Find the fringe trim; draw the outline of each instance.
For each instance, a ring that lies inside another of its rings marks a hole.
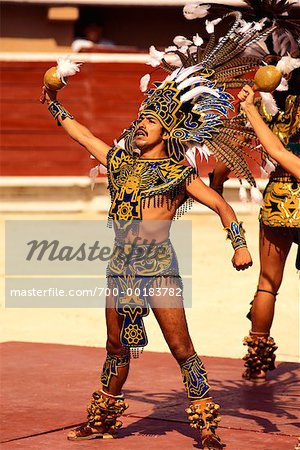
[[[186,184],[190,184],[197,176],[197,175],[193,168],[192,170],[184,174],[184,176],[179,179],[176,184],[174,183],[167,191],[164,187],[159,193],[155,192],[147,192],[147,196],[142,194],[142,208],[149,207],[153,204],[153,207],[162,207],[166,205],[169,210],[171,208],[173,203],[178,196],[185,193],[185,188]],[[177,209],[173,219],[178,219],[192,208],[193,204],[193,198],[187,197],[181,205]]]

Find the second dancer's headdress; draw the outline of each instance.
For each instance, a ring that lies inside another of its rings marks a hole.
[[[245,124],[242,119],[234,117],[230,112],[234,111],[233,97],[227,90],[244,86],[249,81],[249,73],[256,71],[262,63],[261,57],[251,56],[250,48],[263,41],[276,29],[276,23],[265,19],[250,23],[245,31],[245,23],[240,12],[233,11],[221,18],[207,23],[207,29],[210,35],[208,42],[204,47],[202,38],[197,35],[191,40],[179,36],[174,39],[174,46],[167,48],[164,53],[156,51],[154,47],[150,48],[151,65],[155,66],[159,65],[169,73],[162,83],[157,83],[149,90],[143,85],[146,97],[140,108],[140,114],[150,113],[155,116],[169,133],[170,137],[167,142],[167,152],[170,157],[179,161],[186,159],[194,166],[197,151],[205,156],[212,153],[240,178],[244,178],[254,187],[255,180],[248,166],[246,156],[253,158],[252,154],[257,149],[251,144],[256,135]],[[140,119],[138,119],[121,135],[120,142],[130,151],[133,147],[133,138]],[[219,39],[214,31],[216,23],[223,33]],[[147,75],[141,82],[146,85],[151,76]]]

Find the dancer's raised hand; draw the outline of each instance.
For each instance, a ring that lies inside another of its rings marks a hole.
[[[243,110],[245,110],[249,105],[253,105],[254,103],[254,99],[255,93],[252,88],[248,85],[245,85],[241,90],[238,95],[238,97],[241,103],[240,104]]]
[[[44,86],[43,85],[42,92],[40,98],[40,102],[43,103],[47,102],[48,103],[57,99],[57,91],[54,91],[49,89]]]

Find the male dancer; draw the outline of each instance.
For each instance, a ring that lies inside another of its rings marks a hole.
[[[178,48],[175,53],[183,65],[173,66],[162,59],[163,66],[170,74],[163,83],[155,83],[153,89],[147,91],[147,99],[142,103],[138,117],[122,135],[118,142],[111,148],[74,119],[57,100],[54,92],[43,90],[42,102],[49,103],[49,111],[71,138],[78,142],[102,164],[107,167],[109,186],[112,200],[109,215],[116,232],[116,246],[108,267],[108,286],[120,294],[108,296],[106,314],[108,335],[107,346],[107,356],[101,376],[102,389],[94,393],[89,407],[87,424],[69,432],[68,438],[72,440],[88,439],[115,435],[117,430],[122,424],[118,419],[127,407],[121,391],[127,377],[130,360],[147,342],[143,321],[150,303],[170,350],[180,366],[184,383],[191,406],[187,410],[191,427],[200,431],[203,449],[218,449],[224,448],[215,432],[218,425],[218,407],[208,395],[209,385],[203,363],[196,353],[189,335],[181,296],[174,298],[169,289],[167,298],[161,298],[159,288],[180,289],[181,285],[175,252],[168,238],[171,221],[185,205],[186,199],[195,199],[218,213],[234,248],[233,265],[237,270],[243,270],[253,265],[246,245],[243,230],[232,209],[221,196],[205,185],[197,175],[195,168],[188,165],[187,160],[193,164],[196,151],[201,147],[203,152],[210,150],[240,176],[244,176],[254,186],[255,182],[239,146],[245,147],[244,137],[252,134],[237,121],[229,118],[229,111],[234,109],[231,102],[233,98],[226,90],[227,81],[238,88],[245,82],[237,78],[252,67],[259,65],[259,59],[239,56],[252,40],[258,40],[257,28],[253,26],[246,33],[241,31],[240,13],[230,13],[226,23],[227,31],[223,38],[218,40],[212,35],[205,50],[201,49],[202,42],[199,36],[187,43],[188,49]],[[122,295],[127,286],[140,289],[141,295]],[[156,241],[154,245],[136,244],[136,236],[144,242]],[[229,68],[227,62],[233,54]],[[149,225],[155,223],[155,230]]]
[[[141,174],[139,182],[145,180],[151,175],[149,161],[162,171],[165,171],[165,178],[171,178],[171,188],[164,183],[159,184],[161,195],[165,197],[165,201],[154,207],[155,200],[158,196],[149,197],[150,202],[141,206],[142,219],[140,223],[139,235],[150,242],[155,238],[155,242],[165,245],[167,253],[171,245],[167,242],[171,220],[187,194],[212,209],[220,216],[223,226],[229,229],[235,250],[232,260],[233,266],[238,270],[243,270],[252,265],[251,257],[247,249],[241,226],[237,223],[237,219],[233,210],[218,194],[204,184],[191,168],[168,158],[166,145],[169,135],[155,116],[148,113],[140,114],[134,138],[135,145],[141,152],[138,158],[117,147],[111,148],[95,136],[86,128],[64,112],[61,106],[56,100],[56,93],[44,90],[44,98],[49,105],[49,109],[61,109],[57,119],[69,136],[86,148],[99,162],[107,167],[110,183],[114,183],[114,172],[120,172],[120,167],[125,160],[132,177],[135,169]],[[203,365],[196,353],[188,329],[182,299],[177,297],[177,307],[165,308],[159,306],[159,297],[153,300],[159,307],[153,307],[153,311],[171,351],[181,368],[188,395],[193,405],[189,415],[193,417],[192,424],[202,431],[203,443],[211,448],[223,448],[215,434],[217,410],[208,394],[209,387]],[[109,306],[106,311],[108,336],[107,345],[107,357],[101,379],[103,385],[102,390],[94,394],[94,401],[89,410],[89,419],[87,425],[71,431],[68,435],[68,439],[88,439],[109,433],[113,433],[120,424],[117,418],[126,408],[121,392],[128,373],[130,356],[120,339],[122,319],[115,307]],[[120,212],[123,206],[123,216],[127,201],[119,201],[118,209],[114,208],[118,194],[129,180],[125,177],[117,193],[112,201],[111,216],[116,220],[120,220]],[[158,221],[166,224],[158,229],[155,236],[147,227],[147,221]],[[134,239],[133,231],[129,228],[124,240],[130,244]],[[170,277],[169,273],[164,274],[160,271],[159,276]],[[166,201],[168,196],[172,193],[172,201]],[[156,187],[152,179],[151,190]],[[130,221],[130,215],[126,215],[126,222]],[[107,304],[113,305],[111,297]],[[173,192],[176,185],[177,195]],[[174,328],[177,332],[173,333]]]

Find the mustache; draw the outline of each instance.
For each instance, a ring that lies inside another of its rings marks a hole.
[[[146,135],[144,136],[148,136],[148,134],[144,128],[142,127],[140,127],[135,131],[134,136],[138,135],[136,134],[141,131],[142,132]]]

